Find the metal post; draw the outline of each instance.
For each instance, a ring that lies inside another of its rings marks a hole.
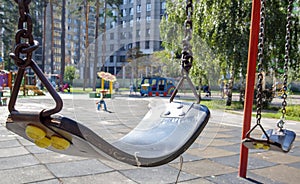
[[[259,25],[260,21],[260,0],[253,0],[252,3],[251,25],[250,32],[249,47],[248,54],[248,58],[247,75],[246,80],[245,97],[243,125],[242,134],[242,139],[244,139],[251,126],[251,119],[252,109],[254,94],[255,76],[256,70],[256,66],[258,46]],[[248,160],[248,149],[244,146],[241,143],[240,155],[239,176],[244,178],[246,177]]]

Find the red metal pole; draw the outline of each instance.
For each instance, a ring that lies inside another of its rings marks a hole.
[[[251,23],[249,43],[248,58],[247,72],[246,81],[245,95],[244,110],[243,126],[242,133],[242,139],[244,139],[251,126],[251,122],[252,108],[254,95],[254,91],[256,67],[257,56],[258,46],[259,24],[260,22],[260,0],[253,0],[252,3],[252,8]],[[248,149],[244,146],[241,143],[240,155],[239,176],[244,178],[246,177],[248,161]]]

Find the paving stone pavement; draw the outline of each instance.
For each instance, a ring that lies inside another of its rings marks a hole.
[[[144,184],[175,183],[180,167],[180,162],[179,158],[163,166],[148,168],[138,168],[107,159],[94,159],[64,155],[39,148],[32,143],[12,133],[5,128],[5,121],[8,114],[7,106],[1,106],[0,111],[0,119],[1,123],[0,130],[0,183],[6,184],[33,183],[46,184],[69,183],[139,183]],[[187,184],[202,183],[206,184],[217,183],[300,183],[300,142],[297,136],[292,150],[287,154],[270,151],[250,150],[249,155],[247,178],[238,177],[242,116],[238,113],[230,113],[223,111],[212,111],[210,121],[200,136],[195,142],[183,155],[184,162],[177,183]],[[135,127],[148,110],[148,106],[151,100],[157,100],[157,98],[118,97],[106,100],[108,108],[112,113],[97,111],[96,106],[97,99],[90,98],[86,95],[79,95],[61,94],[65,105],[62,114],[81,122],[108,140],[115,140],[121,137]],[[54,103],[50,99],[48,95],[43,97],[18,98],[16,108],[34,110],[52,107]],[[266,120],[268,126],[274,126],[274,120]],[[298,128],[295,133],[300,133]]]

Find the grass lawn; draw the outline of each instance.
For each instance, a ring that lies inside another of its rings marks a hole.
[[[203,100],[202,99],[201,104],[205,105],[210,109],[222,109],[230,111],[243,111],[243,104],[239,103],[241,102],[233,101],[231,106],[225,106],[225,100]],[[269,118],[280,119],[282,115],[281,108],[282,107],[272,106],[272,103],[270,106],[265,109],[262,110],[263,117],[265,118]],[[300,121],[300,105],[290,105],[286,107],[286,114],[285,119],[288,120]],[[253,116],[256,116],[256,107],[257,106],[253,105]]]

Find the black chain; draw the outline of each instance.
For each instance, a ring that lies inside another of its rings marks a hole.
[[[258,76],[257,87],[256,104],[257,108],[256,115],[257,124],[260,124],[261,119],[262,101],[262,89],[263,73],[263,69],[262,65],[264,57],[263,53],[264,43],[265,25],[266,10],[265,9],[265,0],[261,0],[260,17],[260,29],[259,38],[258,51],[259,49],[258,58],[258,72],[259,70]]]
[[[197,100],[197,103],[200,103],[200,98],[198,94],[197,93],[196,89],[188,75],[191,68],[192,68],[193,58],[192,47],[191,43],[192,37],[193,23],[192,25],[193,5],[193,1],[191,0],[186,0],[186,19],[184,22],[184,38],[182,41],[183,47],[181,55],[181,68],[182,76],[175,89],[170,98],[170,102],[172,102],[175,97],[177,93],[179,88],[182,86],[184,78],[188,81],[190,87],[193,92],[194,95]]]
[[[29,12],[29,5],[32,0],[14,0],[18,5],[19,14],[20,14],[18,22],[18,30],[15,36],[16,45],[13,53],[9,55],[15,60],[15,65],[19,67],[17,75],[12,92],[10,100],[8,107],[10,112],[15,111],[15,105],[26,68],[29,67],[34,71],[37,76],[41,81],[56,102],[56,106],[54,108],[42,111],[41,114],[42,117],[51,117],[49,116],[58,112],[62,109],[63,103],[62,99],[60,97],[52,86],[36,63],[32,58],[33,52],[39,47],[39,43],[33,39],[33,35],[32,32],[33,28],[32,19]]]
[[[289,0],[288,2],[287,15],[286,31],[285,42],[286,40],[285,47],[284,66],[284,73],[283,80],[284,78],[282,89],[283,93],[282,98],[283,98],[282,107],[282,116],[281,118],[282,120],[278,122],[277,126],[282,129],[284,124],[284,120],[286,112],[287,101],[286,103],[287,95],[287,89],[288,71],[288,65],[290,62],[290,52],[291,44],[290,46],[291,40],[291,24],[293,4],[293,0]]]
[[[33,30],[32,21],[31,14],[30,16],[28,5],[30,4],[31,0],[16,0],[14,1],[18,4],[19,12],[20,16],[18,22],[18,31],[16,32],[15,39],[16,45],[14,51],[15,52],[10,54],[10,55],[14,60],[16,65],[21,68],[26,68],[31,63],[33,51],[37,49],[39,45],[39,43],[33,39],[32,30]],[[26,58],[22,57],[22,55],[26,55]],[[27,43],[26,41],[22,40],[27,40]]]
[[[186,70],[187,74],[188,73],[192,66],[193,58],[192,47],[190,42],[192,38],[192,32],[193,26],[192,22],[193,8],[193,4],[192,0],[186,0],[186,15],[187,15],[186,19],[184,23],[185,33],[185,37],[183,40],[183,47],[181,60],[182,62],[182,68]]]

